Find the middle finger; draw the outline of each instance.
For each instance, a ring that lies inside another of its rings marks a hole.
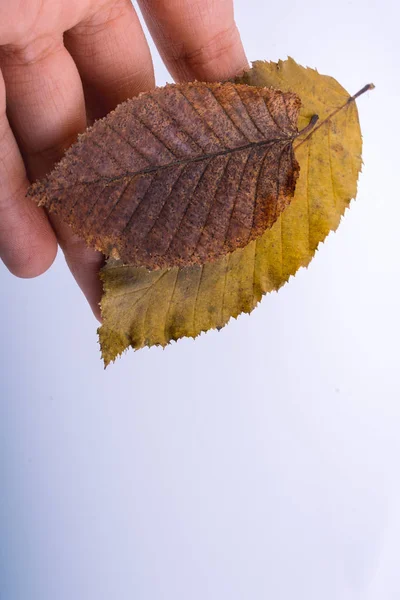
[[[248,64],[237,27],[234,20],[233,1],[228,0],[138,0],[152,36],[167,67],[176,81],[190,81],[196,79],[202,81],[222,81],[232,77],[246,69]]]

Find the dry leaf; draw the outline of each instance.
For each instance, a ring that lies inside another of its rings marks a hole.
[[[194,337],[203,331],[224,326],[230,318],[253,309],[265,293],[280,288],[300,267],[308,265],[319,243],[323,241],[330,231],[336,229],[345,210],[356,193],[358,176],[361,166],[361,135],[356,104],[338,82],[311,69],[305,69],[291,59],[277,63],[256,62],[242,80],[251,85],[279,87],[283,91],[291,90],[301,98],[302,104],[298,125],[300,129],[306,126],[312,115],[319,114],[319,125],[294,152],[301,168],[294,198],[271,229],[267,230],[261,238],[213,263],[185,268],[148,272],[144,269],[121,265],[119,261],[111,260],[102,271],[105,292],[102,301],[103,326],[98,330],[103,358],[106,365],[131,345],[135,349],[148,345],[166,345],[169,341],[186,336]]]
[[[296,94],[232,83],[195,83],[168,85],[125,102],[85,133],[44,181],[33,185],[29,193],[40,204],[59,215],[90,245],[131,265],[155,268],[198,264],[215,259],[244,246],[270,228],[293,197],[299,167],[294,157],[292,141],[298,136],[297,125],[300,102]]]

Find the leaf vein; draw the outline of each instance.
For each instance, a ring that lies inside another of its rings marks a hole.
[[[194,304],[193,315],[193,322],[192,327],[194,331],[196,327],[196,316],[199,293],[203,276],[205,264],[203,263],[201,266],[200,271],[200,275],[196,291]]]
[[[333,174],[332,166],[331,147],[331,122],[329,122],[328,127],[328,152],[330,169],[330,173],[332,185],[332,190],[334,202],[335,212],[337,208],[336,193]]]
[[[171,196],[182,176],[187,166],[188,165],[184,165],[184,166],[180,172],[178,177],[171,187],[170,191],[166,196],[158,213],[150,229],[146,234],[143,241],[146,240],[158,223],[158,220],[168,200]]]
[[[236,86],[234,86],[234,89],[242,104],[249,118],[249,119],[258,132],[264,137],[265,137],[265,133],[260,129],[255,119],[251,115],[247,106],[247,102],[244,101]]]
[[[108,123],[106,119],[102,122],[104,122],[105,126],[109,129],[136,152],[144,159],[150,164],[152,164],[152,162],[146,154],[144,153],[134,144],[127,138],[126,139],[119,130]]]
[[[107,216],[106,217],[103,222],[103,226],[106,223],[117,206],[125,194],[127,190],[133,179],[134,178],[129,178],[127,183],[126,184],[123,188],[118,197]]]
[[[215,138],[222,146],[222,147],[226,148],[226,146],[222,139],[220,138],[213,128],[209,125],[201,114],[200,114],[195,105],[183,92],[181,88],[175,88],[178,89],[181,94],[200,118],[203,124],[205,124],[211,132],[212,134]]]
[[[187,198],[187,203],[183,214],[178,224],[164,253],[166,256],[175,238],[177,233],[181,227],[192,202],[193,197],[200,184],[204,178],[205,173],[207,169],[211,162],[210,159],[205,166],[196,184],[192,190],[188,199]]]
[[[168,117],[176,126],[179,129],[183,130],[192,142],[196,144],[199,150],[201,150],[204,154],[204,150],[201,146],[187,130],[184,123],[179,122],[159,101],[156,97],[157,96],[153,96],[153,100],[157,105]]]
[[[132,113],[132,116],[148,131],[152,134],[154,138],[158,140],[163,147],[174,157],[177,159],[179,158],[174,151],[170,149],[166,143],[159,135],[155,133],[154,129],[150,126],[136,113]]]
[[[200,233],[192,254],[194,253],[197,248],[203,233],[208,223],[210,215],[211,215],[212,209],[215,205],[216,201],[216,198],[224,177],[228,168],[231,159],[230,155],[224,166],[217,186],[211,203],[209,208],[205,222],[201,228]]]
[[[239,128],[232,118],[228,112],[226,108],[222,103],[217,97],[212,89],[209,85],[205,85],[206,89],[210,92],[212,96],[215,100],[222,113],[233,125],[236,131],[249,143],[251,143],[250,139],[245,135],[243,131]]]
[[[142,204],[144,200],[148,198],[151,192],[151,189],[157,177],[155,174],[152,178],[148,188],[147,188],[145,192],[133,210],[132,213],[127,222],[121,231],[120,235],[122,235],[127,229],[131,223],[134,216],[139,208]]]
[[[246,159],[241,176],[239,183],[234,200],[231,212],[228,220],[228,224],[227,229],[225,233],[224,240],[222,247],[223,248],[224,248],[227,242],[229,233],[231,227],[231,223],[232,219],[236,206],[237,199],[240,193],[243,180],[246,169],[250,158],[251,152],[249,152]]]
[[[278,123],[274,117],[269,106],[269,105],[266,100],[262,97],[260,93],[257,95],[259,95],[263,102],[263,104],[268,112],[272,120],[276,126],[278,130],[280,130],[285,136],[286,134],[286,133],[283,129]]]
[[[163,333],[165,342],[168,343],[167,334],[166,332],[168,319],[172,304],[172,302],[175,292],[180,270],[177,267],[176,272],[176,274],[171,295],[169,299],[168,306],[165,318],[164,325],[164,331]]]

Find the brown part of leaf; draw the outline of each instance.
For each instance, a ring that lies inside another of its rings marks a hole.
[[[296,137],[300,100],[294,93],[227,82],[223,84],[194,83],[171,85],[141,95],[122,104],[105,118],[95,123],[67,152],[64,158],[44,181],[34,184],[28,192],[36,201],[65,220],[90,246],[132,265],[153,269],[202,263],[214,260],[247,244],[270,228],[292,199],[299,171],[292,144]]]

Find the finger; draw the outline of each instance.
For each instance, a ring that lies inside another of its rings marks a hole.
[[[11,272],[19,277],[35,277],[48,269],[54,260],[57,252],[57,242],[53,231],[43,210],[34,205],[25,195],[29,184],[24,164],[17,144],[9,124],[6,114],[6,100],[4,80],[0,71],[0,257]]]
[[[104,257],[101,253],[88,248],[86,245],[79,237],[72,233],[70,227],[54,215],[49,215],[54,228],[56,229],[59,243],[63,251],[70,270],[85,296],[96,318],[101,322],[101,313],[99,304],[102,294],[102,285],[99,276],[99,271],[104,263]]]
[[[86,127],[85,107],[82,86],[77,69],[70,55],[63,45],[62,34],[53,37],[49,36],[34,41],[27,46],[8,46],[0,49],[0,63],[4,78],[7,92],[7,113],[13,130],[24,158],[30,180],[44,176],[63,155],[65,150]]]
[[[176,81],[183,81],[196,79],[206,81],[220,81],[230,78],[246,69],[248,65],[238,30],[234,21],[233,4],[231,0],[139,0],[140,7],[153,38],[168,69]]]
[[[35,179],[47,173],[62,156],[65,150],[86,127],[86,117],[82,84],[75,64],[63,45],[61,37],[43,39],[28,46],[8,48],[0,54],[0,58],[6,84],[8,111],[13,130],[16,136],[31,179]],[[88,297],[91,305],[96,311],[96,305],[100,300],[100,292],[94,281],[97,276],[99,260],[98,254],[87,249],[83,241],[77,239],[67,226],[63,227],[57,219],[52,219],[56,232],[60,237],[61,245],[68,263],[80,287]]]
[[[83,81],[87,106],[90,120],[102,117],[124,100],[154,87],[154,75],[150,51],[138,18],[130,0],[120,0],[109,7],[105,7],[73,28],[65,34],[65,44],[74,59]]]

